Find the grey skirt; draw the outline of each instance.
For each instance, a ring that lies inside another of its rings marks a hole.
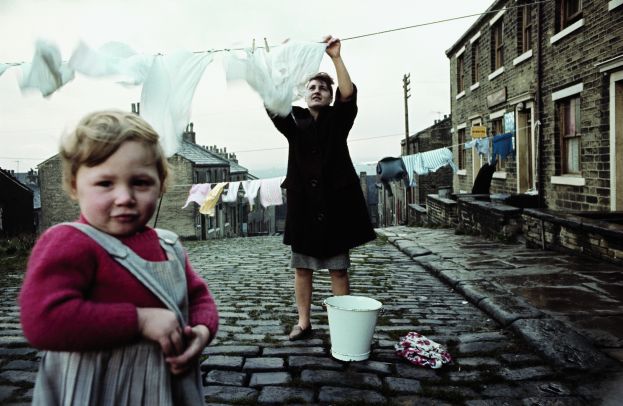
[[[347,252],[330,257],[324,258],[319,258],[310,256],[303,254],[292,252],[290,267],[295,268],[302,268],[314,270],[328,269],[329,270],[347,270],[350,266],[350,261],[349,252]]]
[[[191,406],[204,404],[201,379],[198,365],[186,374],[177,376],[171,374],[161,349],[156,343],[145,341],[107,351],[77,352],[46,352],[41,361],[33,394],[32,406],[47,406],[51,405],[64,406],[86,405],[93,406]]]

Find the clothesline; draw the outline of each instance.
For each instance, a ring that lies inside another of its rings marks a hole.
[[[491,10],[479,13],[470,14],[461,16],[438,20],[407,26],[389,29],[342,38],[341,41],[345,41],[364,38],[373,36],[380,35],[416,28],[445,23],[462,19],[491,14],[496,14],[503,10],[510,10],[523,7],[526,5],[522,4],[520,5],[508,6],[498,9]],[[221,49],[216,49],[197,51],[191,51],[194,53],[213,53],[229,51],[243,51],[249,48],[219,48]],[[271,47],[275,47],[280,45],[269,45],[266,38],[264,38],[265,46],[255,46],[255,39],[252,40],[252,49],[265,49],[268,53]],[[18,66],[27,62],[9,62],[1,63],[0,61],[0,65],[14,66]],[[530,5],[542,4],[546,3],[547,0],[533,1]],[[0,68],[0,75],[1,73],[1,66]]]

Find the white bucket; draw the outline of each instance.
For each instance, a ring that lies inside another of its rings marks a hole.
[[[359,361],[369,359],[370,349],[378,314],[382,307],[382,303],[374,299],[362,296],[343,295],[330,297],[324,300],[327,311],[331,342],[331,353],[334,358],[344,361]]]

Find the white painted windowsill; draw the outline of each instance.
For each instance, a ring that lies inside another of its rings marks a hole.
[[[585,178],[578,176],[552,176],[550,180],[552,184],[562,185],[577,186],[585,186],[586,183]]]
[[[492,80],[500,75],[504,72],[504,66],[501,67],[495,71],[488,75],[488,79],[491,80]]]
[[[493,173],[492,178],[497,179],[505,179],[507,178],[507,174],[506,171],[497,171]]]
[[[576,22],[554,35],[550,38],[550,44],[553,44],[568,35],[575,31],[583,26],[585,21],[584,17]]]
[[[533,54],[533,52],[530,48],[530,50],[524,53],[513,60],[513,65],[516,66],[525,61],[531,58]]]
[[[610,11],[614,9],[619,6],[623,5],[623,0],[610,0],[608,4],[608,10]]]
[[[479,89],[480,83],[478,82],[470,86],[470,90],[472,91],[477,89],[478,87]]]
[[[467,174],[467,173],[466,169],[459,169],[461,170],[457,170],[457,175],[460,176],[466,176]]]
[[[456,100],[458,100],[463,97],[465,96],[465,91],[463,91],[459,93],[456,96]]]

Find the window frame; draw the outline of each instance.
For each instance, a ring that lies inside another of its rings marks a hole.
[[[503,24],[503,20],[501,19],[495,23],[491,27],[491,67],[492,71],[496,71],[504,66],[504,49]]]
[[[581,99],[579,95],[574,95],[566,98],[556,101],[556,110],[558,117],[558,131],[560,150],[560,164],[559,169],[561,175],[581,175],[581,133],[580,129],[581,119]],[[573,163],[569,161],[569,154],[568,150],[571,140],[577,140],[577,145],[574,147],[577,158],[577,169]]]
[[[570,26],[581,19],[582,19],[583,4],[582,0],[558,0],[558,31],[561,31]],[[577,3],[577,10],[572,14],[568,14],[571,3]]]
[[[472,43],[472,80],[472,84],[480,83],[480,40],[477,40]]]
[[[465,90],[465,81],[464,66],[465,68],[464,59],[464,53],[457,57],[457,95]]]
[[[532,48],[532,3],[527,2],[521,7],[520,16],[520,20],[519,22],[520,30],[519,34],[520,36],[519,47],[520,45],[519,53],[520,55],[525,53],[531,50]]]
[[[466,151],[464,147],[466,142],[466,128],[461,128],[457,130],[458,142],[458,170],[466,169],[466,160],[467,156]]]

